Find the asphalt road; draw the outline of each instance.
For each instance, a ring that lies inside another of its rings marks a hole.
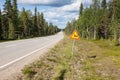
[[[33,59],[37,57],[35,56],[39,56],[41,55],[50,48],[52,47],[62,39],[63,39],[64,35],[63,37],[63,32],[60,32],[55,35],[43,37],[36,38],[30,39],[21,40],[6,42],[0,43],[0,76],[6,77],[7,76],[8,76],[14,72],[22,67],[27,64],[28,61],[31,62],[30,58],[31,59]],[[16,70],[14,71],[8,72],[11,70]],[[24,64],[25,62],[26,64]],[[10,74],[7,74],[8,73]]]

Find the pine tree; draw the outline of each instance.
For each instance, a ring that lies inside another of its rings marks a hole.
[[[25,8],[23,8],[23,9],[20,16],[22,27],[21,25],[22,29],[22,33],[21,31],[22,35],[22,37],[27,37],[28,35],[28,30],[29,32],[28,27],[29,22],[28,18]]]
[[[0,38],[2,34],[4,40],[5,39],[17,39],[19,35],[19,38],[23,38],[34,37],[47,35],[49,34],[49,30],[50,30],[50,34],[55,34],[53,33],[57,32],[58,28],[57,27],[53,25],[50,28],[47,21],[46,23],[46,20],[44,18],[44,14],[42,13],[37,15],[37,7],[35,7],[34,17],[31,11],[29,10],[25,10],[25,8],[22,8],[24,9],[20,12],[18,11],[17,6],[17,0],[7,0],[5,2],[4,9],[2,15],[2,22],[1,20],[1,12],[0,15]],[[12,3],[10,2],[12,1]],[[1,24],[2,23],[2,26]]]
[[[12,0],[6,0],[5,4],[4,5],[4,11],[9,14],[9,17],[10,15],[9,11],[10,13],[12,8],[11,1]]]
[[[40,22],[41,26],[40,24],[41,29],[40,27],[41,31],[41,35],[44,35],[44,21],[45,23],[44,18],[44,14],[42,12],[40,15]]]
[[[0,41],[2,38],[2,32],[3,34],[2,27],[2,19],[1,8],[0,10]]]
[[[4,10],[7,16],[8,22],[7,21],[8,25],[9,28],[7,29],[9,29],[8,34],[9,32],[8,38],[11,39],[15,39],[15,31],[13,23],[13,11],[12,7],[11,0],[6,0],[4,7]]]
[[[12,20],[13,19],[9,19],[9,33],[8,38],[11,39],[15,39],[15,33],[14,30],[15,32],[14,27]]]
[[[33,16],[31,11],[29,10],[26,11],[27,23],[27,35],[28,37],[32,37],[32,34],[33,30],[32,30],[34,26],[33,23],[33,17],[31,16]]]
[[[13,14],[13,19],[12,19],[15,30],[18,35],[18,24],[19,26],[18,13],[17,4],[17,0],[13,0],[13,9],[12,7],[13,11],[14,16]]]
[[[47,35],[48,31],[48,22],[45,22],[44,27],[44,35]]]
[[[39,36],[41,36],[42,35],[41,30],[41,16],[39,12],[38,13],[37,17],[38,15],[37,20],[38,32]]]
[[[83,12],[83,3],[81,3],[80,8],[79,17],[82,16]]]
[[[106,10],[107,6],[106,0],[102,0],[102,2],[101,6],[104,10],[105,8]]]
[[[9,0],[6,0],[4,6],[3,17],[2,21],[3,25],[2,23],[3,31],[3,37],[4,39],[8,39],[8,35],[9,33],[8,32],[9,28],[9,24],[8,19],[10,16],[9,11],[10,13],[10,9],[8,8],[12,7]]]
[[[37,7],[35,7],[34,16],[34,29],[33,27],[34,36],[38,36],[38,32],[37,19]]]

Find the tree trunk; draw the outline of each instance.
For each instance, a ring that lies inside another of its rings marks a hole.
[[[96,36],[97,32],[96,30],[96,26],[94,26],[94,40],[96,40]]]
[[[84,38],[84,32],[82,30],[82,38]]]
[[[117,34],[115,28],[114,30],[114,39],[116,42],[117,38]]]
[[[107,39],[107,32],[105,32],[105,39]]]
[[[15,37],[14,27],[12,21],[13,20],[9,20],[9,33],[8,38],[10,39],[14,39]]]
[[[120,37],[119,35],[118,43],[120,46]]]
[[[89,38],[89,28],[87,26],[87,41]]]

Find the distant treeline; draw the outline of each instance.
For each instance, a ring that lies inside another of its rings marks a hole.
[[[58,32],[59,31],[61,30],[56,26],[55,27],[52,23],[48,23],[44,18],[44,14],[42,13],[37,12],[37,8],[35,6],[34,14],[34,16],[30,10],[25,10],[25,8],[22,9],[22,11],[19,11],[17,7],[17,0],[6,0],[5,4],[2,6],[4,7],[2,13],[0,9],[0,40],[9,39],[18,39],[25,38],[36,37],[48,35],[54,34]]]
[[[75,29],[77,29],[82,38],[92,39],[96,40],[97,39],[105,39],[118,40],[118,39],[120,36],[120,0],[109,0],[109,2],[108,2],[105,0],[92,0],[92,4],[88,7],[86,9],[82,3],[81,4],[80,6],[79,19],[71,21],[72,22],[68,22],[67,26],[65,30],[65,31],[67,34],[71,34],[71,32]]]

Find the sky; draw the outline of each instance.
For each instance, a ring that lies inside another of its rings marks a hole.
[[[91,0],[17,0],[18,5],[18,9],[21,11],[23,7],[27,10],[31,10],[33,13],[34,11],[35,6],[37,6],[37,11],[39,12],[43,12],[44,14],[45,19],[49,22],[51,22],[55,25],[56,25],[60,28],[62,29],[66,27],[67,22],[73,20],[73,19],[77,19],[79,14],[79,10],[81,2],[87,7],[90,3],[91,5]],[[0,9],[3,10],[3,6],[5,2],[5,0],[0,0]]]

